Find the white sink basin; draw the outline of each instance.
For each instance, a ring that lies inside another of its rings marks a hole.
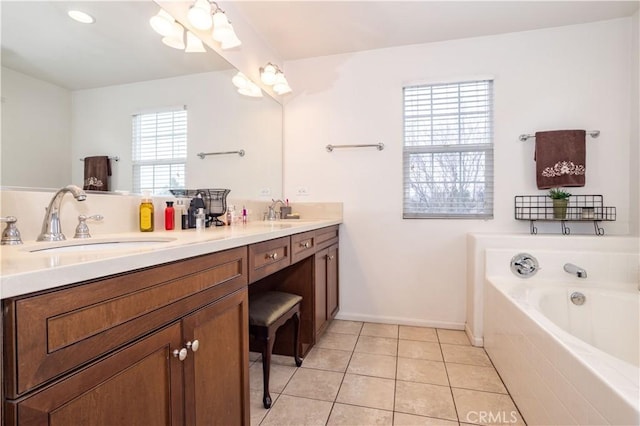
[[[77,252],[121,249],[134,249],[144,247],[150,247],[165,244],[176,240],[175,238],[151,237],[140,237],[142,238],[119,239],[98,239],[78,240],[66,241],[55,243],[51,243],[40,246],[33,246],[25,250],[32,253],[44,253]]]

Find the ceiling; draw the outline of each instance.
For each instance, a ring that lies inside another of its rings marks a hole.
[[[11,1],[2,0],[0,4],[1,10],[1,23],[2,65],[20,72],[71,90],[94,88],[233,68],[215,52],[209,51],[205,54],[186,54],[163,44],[160,36],[149,26],[149,19],[159,11],[159,6],[151,1]],[[78,9],[91,14],[97,21],[93,24],[80,24],[67,17],[67,10]]]
[[[640,1],[315,1],[304,0],[290,1],[243,1],[233,3],[249,22],[283,60],[289,60],[405,45],[481,36],[584,23],[629,16],[639,9]]]
[[[632,15],[639,7],[640,1],[358,1],[260,1],[233,0],[235,13],[240,13],[274,50],[280,59],[288,60],[404,45],[487,35],[597,21]],[[229,64],[212,51],[205,54],[188,54],[165,46],[147,22],[160,8],[152,1],[13,1],[1,0],[1,18],[2,65],[73,90],[122,84],[232,68]],[[79,24],[66,17],[66,11],[72,8],[84,10],[96,18],[96,23],[89,25]]]

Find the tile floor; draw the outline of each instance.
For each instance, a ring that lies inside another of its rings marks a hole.
[[[265,410],[262,404],[262,367],[259,354],[252,353],[250,358],[251,422],[252,426],[317,425],[439,425],[448,426],[474,424],[525,424],[484,349],[471,346],[464,332],[452,330],[335,320],[313,349],[307,354],[301,367],[296,368],[292,357],[273,356],[271,370],[271,395],[274,402],[270,410]]]

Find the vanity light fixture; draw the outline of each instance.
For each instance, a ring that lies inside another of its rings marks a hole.
[[[260,88],[252,81],[245,76],[242,72],[238,72],[232,79],[232,82],[237,89],[240,94],[251,97],[263,97],[262,92]]]
[[[158,13],[150,19],[150,24],[153,29],[159,34],[163,36],[170,36],[175,30],[174,23],[176,23],[173,17],[167,12],[162,8]]]
[[[184,35],[184,29],[179,23],[175,22],[173,24],[173,30],[171,34],[167,35],[162,38],[162,42],[166,45],[173,48],[181,50],[185,50]]]
[[[241,41],[237,36],[232,25],[227,18],[225,12],[220,8],[216,2],[205,0],[196,0],[187,13],[187,17],[190,23],[196,28],[200,30],[208,30],[213,27],[211,36],[216,41],[221,43],[221,49],[230,49],[241,45]]]
[[[260,74],[262,82],[267,85],[272,86],[274,91],[279,95],[283,95],[292,91],[282,71],[278,66],[273,64],[269,62],[265,66],[260,68]]]
[[[75,20],[75,21],[86,24],[90,24],[95,22],[95,19],[90,15],[85,12],[77,10],[69,10],[68,12],[68,16]]]

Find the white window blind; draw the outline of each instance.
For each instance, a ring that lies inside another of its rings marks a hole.
[[[157,195],[169,194],[169,189],[184,189],[187,149],[187,112],[185,107],[175,108],[176,109],[144,113],[134,115],[132,120],[133,158],[133,191],[137,193],[148,191],[152,194]]]
[[[404,124],[403,175],[404,189],[403,218],[493,218],[493,82],[489,80],[442,84],[408,86],[404,88]]]

